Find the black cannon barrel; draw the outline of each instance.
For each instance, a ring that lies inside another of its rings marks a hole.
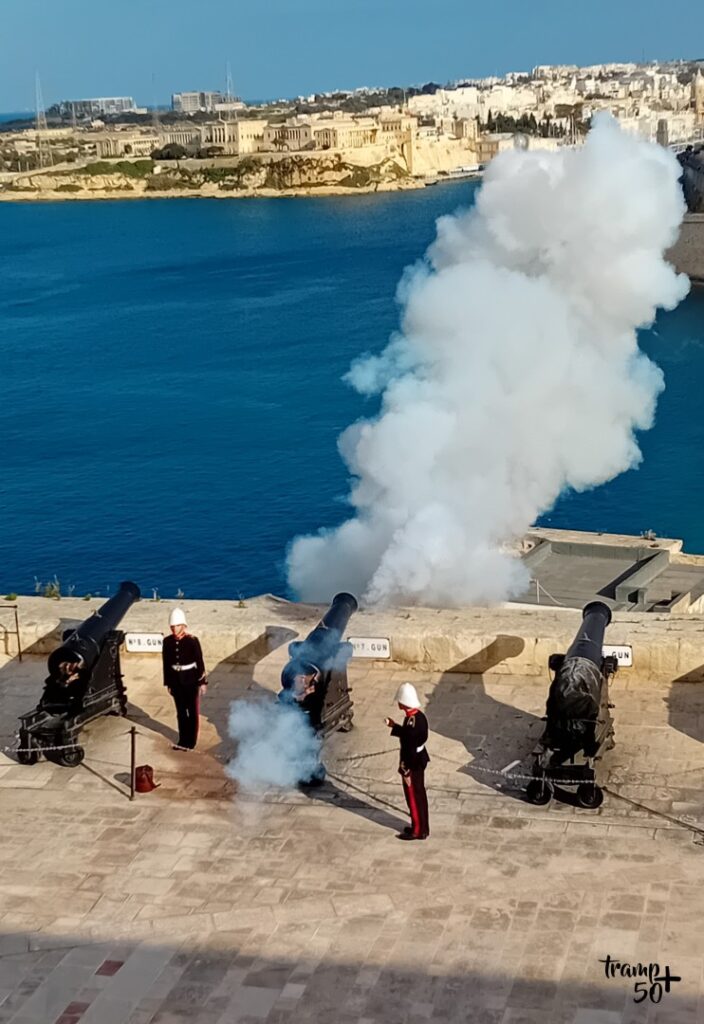
[[[82,669],[90,671],[100,655],[101,647],[108,633],[115,630],[129,609],[142,596],[139,588],[134,582],[126,581],[121,583],[118,592],[66,637],[61,646],[52,652],[48,659],[49,673],[53,676],[58,673],[60,665],[67,663],[79,663]]]
[[[602,700],[603,670],[603,642],[606,629],[611,620],[611,611],[604,602],[596,601],[586,605],[583,610],[583,620],[574,640],[565,655],[558,658],[555,666],[555,676],[550,688],[546,708],[547,716],[546,737],[549,746],[571,756],[580,750],[589,751],[596,749],[595,728]]]
[[[304,642],[304,648],[313,652],[318,652],[318,657],[327,658],[342,640],[342,636],[351,616],[358,609],[358,603],[353,595],[343,592],[335,596],[328,610],[315,628],[308,636]],[[302,657],[302,650],[298,650],[297,657]]]
[[[352,594],[342,592],[336,595],[326,613],[304,641],[292,643],[289,647],[290,660],[284,668],[282,674],[282,684],[286,689],[291,686],[300,666],[310,662],[323,672],[332,667],[338,653],[339,646],[343,639],[343,635],[351,616],[358,609],[358,602]]]
[[[565,661],[572,658],[585,658],[600,668],[602,663],[603,656],[602,651],[606,629],[610,623],[612,616],[611,611],[605,603],[598,601],[594,601],[587,604],[583,610],[583,620],[579,630],[573,642],[565,655]]]

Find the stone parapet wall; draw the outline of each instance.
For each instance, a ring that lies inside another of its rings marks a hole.
[[[507,604],[496,608],[363,610],[352,616],[348,635],[390,638],[393,666],[433,672],[487,673],[523,676],[546,676],[549,654],[567,649],[582,619],[579,610]],[[247,600],[242,608],[237,602],[183,601],[192,631],[200,637],[209,669],[222,662],[255,664],[276,650],[283,655],[289,641],[303,636],[318,622],[322,607],[293,603],[267,595]],[[617,613],[608,631],[607,642],[634,646],[634,668],[628,671],[628,679],[668,683],[674,680],[704,682],[704,616],[665,616],[637,613]],[[17,600],[23,650],[44,657],[60,642],[62,631],[78,623],[103,602],[99,599],[89,600],[22,597]],[[167,632],[168,614],[177,602],[141,601],[130,610],[121,625],[126,631]],[[12,611],[0,611],[0,651],[13,655],[17,650]],[[364,663],[383,672],[389,661]]]

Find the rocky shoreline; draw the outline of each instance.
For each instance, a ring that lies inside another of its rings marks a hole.
[[[296,187],[289,189],[260,188],[225,191],[220,189],[177,189],[144,191],[113,189],[83,189],[73,192],[66,192],[55,190],[28,190],[0,191],[0,202],[24,202],[107,201],[140,199],[180,199],[184,198],[201,199],[292,198],[302,197],[349,196],[421,189],[427,187],[423,179],[409,179],[395,182],[383,182],[368,186],[350,187],[331,185]]]

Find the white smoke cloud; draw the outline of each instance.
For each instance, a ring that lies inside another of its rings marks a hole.
[[[496,601],[520,592],[528,580],[524,568],[506,549],[568,488],[583,490],[603,483],[639,463],[641,457],[634,431],[650,428],[663,379],[660,369],[638,350],[636,328],[651,324],[658,308],[673,309],[688,291],[688,281],[663,260],[663,252],[675,241],[684,210],[677,159],[665,149],[622,133],[609,116],[599,117],[584,146],[556,151],[510,151],[492,160],[473,209],[439,219],[436,239],[420,265],[407,270],[398,292],[403,308],[401,329],[380,356],[365,357],[353,365],[347,380],[362,394],[382,393],[380,415],[349,427],[339,438],[339,449],[353,477],[350,498],[356,516],[333,530],[294,540],[288,555],[289,584],[305,600],[326,600],[339,588],[362,594],[365,602],[441,605]]]
[[[294,705],[280,703],[274,700],[240,701],[231,703],[228,725],[229,735],[238,743],[236,755],[226,768],[227,774],[236,781],[242,790],[260,791],[270,787],[291,788],[311,777],[318,763],[321,743],[311,728],[305,715]]]

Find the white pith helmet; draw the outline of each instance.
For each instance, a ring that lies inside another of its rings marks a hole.
[[[398,688],[395,699],[397,703],[412,709],[419,709],[421,705],[418,695],[414,686],[408,682],[404,682]]]
[[[184,611],[180,608],[176,608],[171,613],[169,620],[169,625],[170,627],[182,625],[187,625],[187,620]]]

